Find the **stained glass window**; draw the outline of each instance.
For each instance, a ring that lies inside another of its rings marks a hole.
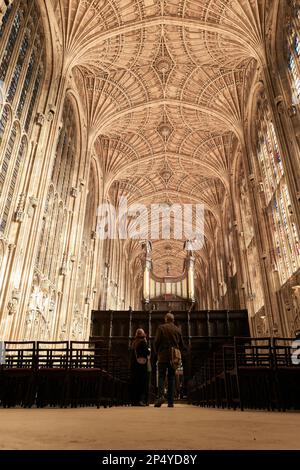
[[[17,88],[18,83],[22,69],[27,50],[28,49],[29,41],[28,33],[26,33],[21,46],[19,55],[16,66],[15,67],[10,86],[8,92],[7,96],[7,100],[11,103],[15,95]]]
[[[7,106],[5,106],[3,110],[2,115],[0,121],[0,147],[2,142],[2,141],[7,124],[9,117],[9,107]]]
[[[37,100],[43,79],[43,69],[42,57],[44,57],[44,41],[38,5],[33,5],[34,0],[16,0],[6,12],[0,34],[3,43],[0,52],[0,81],[2,80],[2,90],[7,91],[6,96],[2,96],[4,103],[2,114],[0,118],[0,194],[4,202],[2,209],[0,230],[8,229],[13,203],[17,199],[18,185],[18,176],[20,172],[21,164],[27,150],[28,133],[34,117],[34,111],[37,104]],[[16,120],[12,124],[10,116],[16,116]]]
[[[259,132],[259,149],[258,156],[263,180],[265,195],[267,203],[269,202],[283,174],[283,168],[276,135],[275,134],[274,127],[272,122],[263,122]]]
[[[14,145],[16,140],[17,134],[17,127],[15,123],[11,131],[11,132],[5,152],[3,160],[0,171],[0,197],[2,193],[5,180],[7,174],[10,161],[13,153]]]
[[[39,91],[42,78],[42,71],[40,67],[35,81],[35,82],[29,106],[25,123],[25,131],[28,132],[32,119],[33,109],[34,109],[37,98],[38,93]]]
[[[290,53],[288,61],[288,67],[292,78],[293,84],[294,94],[293,98],[294,104],[297,104],[300,96],[300,79],[294,55]]]
[[[294,11],[294,15],[292,19],[292,25],[290,28],[288,36],[288,56],[287,60],[289,73],[290,77],[293,94],[293,104],[299,104],[300,96],[300,51],[299,22],[299,9],[296,8],[295,4],[293,10]]]
[[[67,102],[63,114],[63,127],[60,133],[58,141],[52,175],[52,181],[61,197],[66,203],[66,197],[70,190],[71,178],[73,170],[73,166],[76,144],[74,136],[76,123],[75,122],[73,108],[70,102]]]
[[[6,201],[1,219],[1,231],[4,232],[8,219],[13,199],[14,193],[15,188],[21,164],[25,154],[27,145],[26,137],[23,137],[21,143],[17,156],[10,181],[10,183]]]
[[[267,213],[272,221],[271,228],[271,237],[274,247],[274,254],[281,282],[285,282],[300,266],[299,245],[299,235],[296,227],[292,219],[292,208],[288,188],[286,184],[282,159],[274,126],[267,113],[260,109],[258,145],[258,159],[262,181],[262,186],[264,193]]]
[[[269,185],[269,191],[266,197],[267,205],[270,201],[269,212],[271,214],[273,222],[273,232],[275,243],[275,255],[281,281],[285,281],[300,267],[299,236],[293,217],[293,210],[287,185],[285,179],[281,158],[276,135],[273,124],[271,122],[270,127],[272,139],[273,154],[275,161],[278,165],[279,172],[274,177],[272,182],[274,189],[272,192]],[[300,59],[299,10],[295,1],[292,4],[294,14],[288,35],[288,53],[287,62],[292,91],[292,99],[294,104],[299,104],[300,96]]]
[[[294,50],[296,55],[300,58],[300,43],[299,38],[297,34],[295,34],[294,39]]]
[[[31,56],[28,66],[28,67],[23,86],[22,91],[17,109],[17,116],[20,120],[25,103],[25,102],[29,88],[32,75],[34,67],[36,56],[35,52],[34,50]]]
[[[0,80],[4,81],[7,73],[8,67],[9,66],[12,54],[16,41],[18,33],[20,29],[21,23],[21,11],[17,11],[16,15],[14,19],[12,27],[7,43],[1,62],[0,67]]]
[[[75,136],[76,134],[76,125],[73,106],[68,99],[64,106],[62,118],[62,127],[58,135],[51,180],[51,184],[54,194],[50,199],[44,215],[43,231],[39,246],[39,250],[37,258],[37,265],[40,271],[54,284],[57,282],[57,277],[59,272],[59,268],[62,264],[63,250],[63,242],[67,226],[66,222],[67,206],[71,193],[71,184],[74,173],[74,164],[76,148],[77,148]]]

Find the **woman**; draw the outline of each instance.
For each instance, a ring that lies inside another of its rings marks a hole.
[[[146,335],[143,329],[139,328],[136,331],[134,339],[131,346],[131,382],[132,390],[131,388],[132,405],[141,406],[146,406],[148,399],[149,380],[148,378],[149,374],[148,373],[149,367],[150,349],[147,342]]]

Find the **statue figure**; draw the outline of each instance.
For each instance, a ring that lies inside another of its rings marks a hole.
[[[17,311],[18,300],[14,298],[12,298],[8,303],[8,311],[9,315],[14,315]]]

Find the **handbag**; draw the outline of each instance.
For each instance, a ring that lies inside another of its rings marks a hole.
[[[143,365],[145,365],[147,362],[147,358],[143,357],[138,357],[135,349],[135,354],[137,363]]]
[[[171,347],[171,361],[170,361],[172,366],[175,370],[179,368],[181,364],[181,353],[180,349],[179,349],[175,347]]]

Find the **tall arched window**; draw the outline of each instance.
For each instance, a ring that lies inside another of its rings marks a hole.
[[[29,34],[30,36],[29,30],[25,32],[25,33],[21,46],[18,58],[12,77],[7,95],[7,99],[11,104],[16,93],[18,83],[21,74],[29,44],[30,39]]]
[[[72,332],[73,338],[82,339],[87,339],[88,335],[87,326],[87,318],[84,318],[85,304],[87,299],[91,293],[92,271],[94,249],[94,245],[92,237],[92,233],[96,225],[96,199],[95,194],[96,182],[94,172],[92,169],[89,180],[89,190],[87,198],[86,208],[80,257],[80,262],[78,267],[78,271],[76,285],[76,297],[75,304],[78,311],[78,315],[74,317]]]
[[[9,122],[8,123],[10,116],[10,110],[9,106],[6,105],[3,110],[2,115],[0,121],[0,146],[1,146],[4,136],[6,130],[8,126]]]
[[[14,194],[15,187],[17,182],[17,178],[19,173],[19,170],[23,162],[24,156],[26,155],[27,147],[27,140],[26,136],[23,136],[21,143],[19,147],[12,174],[10,179],[10,183],[5,202],[3,210],[1,224],[0,226],[3,233],[5,230],[6,226],[9,216]]]
[[[247,292],[248,300],[252,302],[253,308],[253,313],[257,313],[264,305],[264,300],[262,283],[259,258],[254,231],[254,227],[249,195],[244,169],[242,167],[240,173],[240,183],[239,187],[240,201],[240,213],[242,225],[242,234],[243,252],[247,258],[247,264],[246,268],[248,273],[248,283],[249,281]]]
[[[288,35],[288,67],[291,83],[293,104],[299,104],[300,98],[300,9],[297,5],[296,1],[294,1],[292,7],[292,12],[293,12],[291,24]]]
[[[257,148],[258,162],[262,179],[261,184],[261,191],[264,195],[267,215],[270,221],[271,230],[270,241],[273,245],[273,252],[282,285],[300,266],[299,235],[295,224],[293,218],[292,208],[288,189],[285,178],[281,155],[279,149],[278,141],[274,126],[270,117],[266,103],[258,107],[258,119],[259,123],[258,134],[258,144]]]
[[[63,250],[65,233],[67,228],[67,220],[68,206],[71,195],[72,182],[74,175],[74,165],[77,148],[76,131],[77,127],[72,102],[67,99],[64,106],[62,121],[62,127],[59,134],[56,149],[49,192],[44,213],[42,231],[36,261],[36,268],[55,285],[58,278],[59,270],[62,266]]]
[[[44,75],[44,66],[43,61],[45,56],[44,37],[41,16],[36,2],[32,0],[15,0],[5,13],[0,31],[1,42],[0,53],[0,71],[1,95],[3,107],[0,107],[0,193],[1,197],[0,208],[0,232],[4,233],[9,227],[13,212],[17,199],[22,165],[25,159],[28,146],[29,135],[33,121],[35,109]],[[15,120],[11,120],[11,116],[15,116]]]
[[[36,337],[38,330],[40,339],[54,334],[54,330],[57,320],[58,304],[60,296],[58,291],[60,275],[65,273],[66,265],[65,251],[66,243],[70,236],[69,230],[70,225],[68,216],[72,207],[72,184],[75,184],[75,158],[78,153],[78,127],[76,121],[73,104],[67,97],[64,106],[62,116],[62,125],[58,135],[50,184],[46,201],[35,265],[35,278],[43,280],[36,285],[32,284],[32,298],[36,298],[37,292],[44,296],[45,301],[41,309],[34,300],[28,314],[30,319],[30,311],[40,310],[42,315],[35,318],[34,328],[31,332],[31,337]],[[47,331],[42,328],[44,320],[48,326]],[[47,285],[46,290],[41,284]]]
[[[13,21],[5,48],[1,58],[0,71],[0,80],[4,82],[7,74],[10,62],[11,57],[17,40],[18,34],[21,28],[22,16],[22,11],[20,10],[15,11],[15,8],[9,11],[10,15],[11,15],[15,12],[14,20]],[[7,28],[9,25],[7,20],[7,23],[3,26]]]
[[[5,150],[0,169],[0,197],[2,196],[4,185],[9,167],[12,159],[14,149],[18,139],[17,140],[17,135],[19,132],[18,125],[19,124],[15,122],[12,127],[8,141]]]

